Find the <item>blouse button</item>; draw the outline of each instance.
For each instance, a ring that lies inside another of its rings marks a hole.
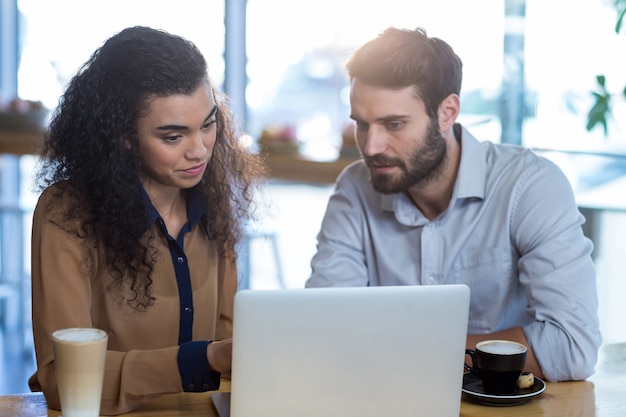
[[[180,264],[184,263],[185,259],[181,256],[180,255],[177,259],[177,262]]]
[[[195,390],[195,384],[189,384],[188,386],[188,390],[191,391]]]
[[[184,309],[184,313],[188,315],[191,314],[192,310],[192,308],[190,307],[185,307]]]
[[[203,389],[208,391],[210,387],[209,388],[209,384],[205,383],[204,383],[202,387]]]

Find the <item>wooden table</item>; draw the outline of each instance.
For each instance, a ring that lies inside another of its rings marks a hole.
[[[43,136],[43,130],[35,127],[29,128],[23,127],[25,128],[0,128],[0,154],[7,154],[24,155],[35,154],[40,150]]]
[[[269,170],[270,177],[274,179],[315,184],[333,184],[341,171],[345,167],[359,158],[357,157],[341,157],[332,161],[317,161],[295,154],[273,153],[265,153],[263,156]]]
[[[460,410],[461,417],[581,417],[626,417],[626,343],[606,345],[602,347],[596,373],[587,381],[548,383],[544,393],[524,404],[510,407],[496,407],[481,405],[462,398]],[[209,393],[181,393],[161,397],[144,405],[139,409],[124,416],[132,417],[172,417],[176,416],[195,417],[218,417]],[[48,410],[43,395],[39,393],[0,396],[0,417],[10,416],[31,417],[59,417],[61,413],[55,410]],[[226,379],[220,391],[229,391],[231,385]]]

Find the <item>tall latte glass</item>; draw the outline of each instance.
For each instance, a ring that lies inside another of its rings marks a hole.
[[[100,413],[100,404],[102,393],[105,360],[107,347],[108,337],[107,333],[103,330],[91,328],[69,328],[55,331],[52,336],[55,358],[55,369],[61,405],[61,410],[63,417],[98,417]]]

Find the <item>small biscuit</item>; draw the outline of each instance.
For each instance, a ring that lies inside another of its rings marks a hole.
[[[534,384],[534,375],[531,373],[522,373],[518,379],[517,384],[518,388],[519,388],[523,389],[532,387]]]

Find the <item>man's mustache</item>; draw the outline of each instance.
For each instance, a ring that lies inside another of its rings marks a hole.
[[[400,159],[396,158],[391,158],[381,154],[371,156],[364,156],[364,161],[368,167],[377,166],[397,166],[404,167],[404,163]]]

